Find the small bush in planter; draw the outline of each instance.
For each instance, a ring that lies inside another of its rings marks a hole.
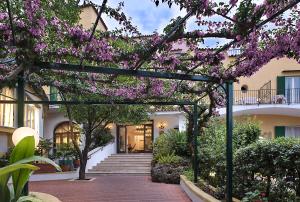
[[[177,156],[173,153],[165,156],[159,156],[156,164],[152,166],[151,173],[152,181],[155,182],[161,182],[173,184],[179,184],[180,182],[180,176],[189,166],[189,161],[181,157]]]
[[[74,170],[73,157],[73,147],[67,144],[63,144],[62,146],[61,144],[59,151],[56,152],[59,153],[61,155],[62,159],[59,160],[59,164],[61,167],[63,172],[70,171]]]

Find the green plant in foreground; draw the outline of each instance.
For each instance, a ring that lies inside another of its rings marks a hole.
[[[27,136],[19,142],[13,150],[10,157],[9,161],[9,165],[2,168],[0,168],[0,197],[1,201],[8,202],[34,201],[38,200],[32,196],[22,196],[22,191],[24,187],[30,176],[34,171],[39,169],[38,167],[30,164],[31,162],[38,161],[42,161],[50,164],[54,166],[57,170],[61,171],[60,167],[51,160],[50,159],[38,156],[34,156],[35,149],[34,145],[35,145],[34,136]],[[7,183],[11,177],[12,179],[12,184],[11,186]]]

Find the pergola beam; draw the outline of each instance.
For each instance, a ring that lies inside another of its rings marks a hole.
[[[26,100],[25,99],[24,104],[38,104],[57,105],[78,105],[82,104],[97,105],[110,105],[114,104],[119,105],[160,105],[168,106],[177,105],[195,105],[195,102],[185,101],[174,101],[166,102],[168,101],[162,102],[158,102],[152,101],[148,102],[136,101],[122,101],[118,100],[104,101],[100,101],[94,100],[96,101],[80,101],[76,100],[70,101],[48,101],[42,100],[38,101],[30,100]],[[18,104],[18,101],[14,100],[0,100],[0,104]]]
[[[45,62],[41,62],[36,65],[41,69],[58,70],[70,71],[75,72],[96,73],[108,74],[117,75],[124,75],[136,77],[144,77],[157,78],[170,79],[179,80],[198,81],[216,83],[217,81],[215,78],[206,76],[198,75],[191,75],[175,73],[161,72],[156,72],[140,70],[132,70],[117,68],[106,67],[94,66],[83,66],[75,64],[50,63]]]

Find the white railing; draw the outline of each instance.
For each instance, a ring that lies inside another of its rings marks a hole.
[[[231,48],[233,49],[229,49],[227,52],[228,56],[235,56],[240,55],[242,51],[240,50],[242,49],[236,48]]]
[[[112,142],[103,147],[100,147],[96,148],[89,152],[88,157],[89,155],[89,158],[86,167],[86,171],[87,173],[90,168],[91,170],[93,166],[95,166],[109,156],[116,153],[116,143],[114,142]]]

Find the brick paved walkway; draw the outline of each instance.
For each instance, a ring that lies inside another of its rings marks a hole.
[[[36,182],[30,182],[30,191],[44,192],[56,196],[64,202],[190,202],[186,194],[181,189],[179,185],[174,185],[159,183],[152,183],[149,176],[96,176],[96,180],[89,182],[88,181],[82,182],[58,181]]]

